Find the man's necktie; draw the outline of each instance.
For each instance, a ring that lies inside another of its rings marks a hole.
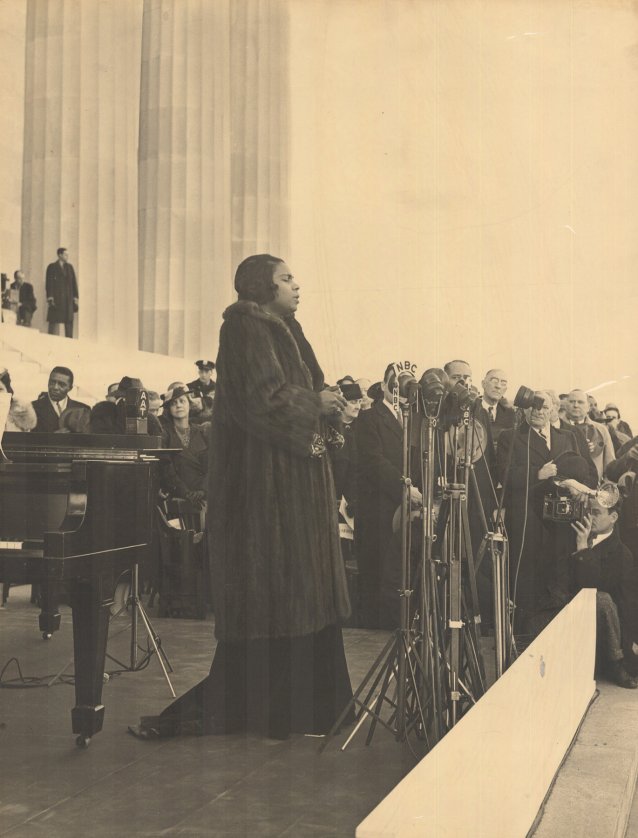
[[[495,407],[494,405],[490,405],[488,410],[491,422],[493,423],[495,420]]]

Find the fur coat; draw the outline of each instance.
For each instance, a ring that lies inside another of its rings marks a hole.
[[[350,615],[344,567],[340,551],[336,505],[330,462],[322,443],[330,434],[320,410],[319,390],[323,389],[323,375],[295,317],[284,319],[268,314],[253,302],[239,301],[226,309],[220,335],[217,384],[209,452],[209,519],[212,585],[217,638],[228,641],[309,635]]]
[[[4,430],[10,432],[28,432],[33,430],[37,423],[37,417],[32,406],[28,401],[24,401],[13,396],[12,399]]]

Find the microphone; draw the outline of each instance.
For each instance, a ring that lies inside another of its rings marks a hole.
[[[430,368],[423,373],[420,382],[421,391],[426,402],[436,402],[443,398],[445,394],[450,388],[450,381],[448,376],[441,368]]]
[[[397,385],[400,398],[406,398],[409,404],[415,403],[417,399],[420,386],[415,377],[409,370],[403,370],[397,374]]]

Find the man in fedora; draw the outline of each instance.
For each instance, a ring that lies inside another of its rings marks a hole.
[[[115,435],[125,433],[118,418],[118,403],[125,398],[128,391],[133,390],[141,391],[146,389],[139,378],[124,376],[115,388],[109,385],[107,398],[103,401],[97,403],[91,411],[90,424],[90,433],[101,434],[110,434]],[[147,421],[147,434],[153,436],[161,436],[162,432],[161,426],[157,417],[149,412],[146,417]]]

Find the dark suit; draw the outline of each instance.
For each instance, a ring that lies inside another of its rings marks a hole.
[[[623,650],[626,658],[634,658],[631,651],[632,643],[638,640],[638,571],[629,548],[622,542],[617,525],[611,534],[604,540],[588,548],[560,557],[544,598],[544,610],[541,614],[541,627],[548,624],[558,611],[583,588],[596,588],[599,593],[608,593],[616,607],[620,623]],[[605,651],[599,642],[605,638],[604,614],[597,614],[597,635],[599,652]]]
[[[478,400],[477,411],[477,416],[480,416],[485,423],[487,428],[489,437],[494,449],[494,460],[496,456],[496,447],[500,436],[503,431],[514,427],[516,412],[514,408],[507,405],[501,399],[497,404],[495,410],[495,417],[492,421],[488,410],[483,407],[482,398]]]
[[[572,433],[576,441],[578,452],[586,461],[588,465],[589,475],[587,481],[583,481],[591,488],[595,488],[598,484],[598,472],[595,464],[591,456],[587,442],[584,435],[575,430],[574,426],[564,420],[560,419],[560,425],[561,429]]]
[[[187,383],[187,387],[196,395],[200,397],[214,397],[216,385],[215,381],[212,380],[207,384],[203,382],[199,378]]]
[[[20,286],[14,281],[11,286],[11,290],[19,290],[17,317],[17,324],[30,327],[33,314],[37,307],[32,284],[24,281]]]
[[[605,471],[605,477],[615,482],[621,480],[625,485],[626,497],[621,507],[619,529],[620,537],[630,550],[638,568],[638,463],[629,453],[634,445],[638,444],[638,436],[631,439],[620,448],[617,454],[617,458],[608,465]]]
[[[475,478],[477,494],[473,485],[470,485],[468,497],[468,515],[474,561],[477,572],[477,581],[481,618],[484,626],[491,626],[493,619],[492,569],[489,553],[485,553],[480,564],[478,564],[479,551],[484,540],[487,525],[488,530],[492,529],[493,514],[498,505],[497,487],[498,483],[495,436],[496,422],[491,419],[487,410],[483,407],[481,399],[477,399],[474,412],[475,423],[483,426],[485,433],[478,437],[478,428],[476,435],[477,439],[484,440],[478,447],[478,451],[483,453],[474,463],[473,473]],[[510,418],[503,409],[499,414],[498,405],[495,413],[500,422],[499,433]]]
[[[74,267],[68,263],[61,264],[57,261],[48,265],[46,271],[46,298],[53,298],[53,303],[49,303],[47,318],[50,333],[54,331],[56,324],[64,323],[65,328],[65,335],[71,338],[73,334],[73,323],[75,307],[74,300],[78,298],[78,287]]]
[[[361,412],[356,421],[355,434],[357,450],[356,489],[357,503],[355,533],[355,546],[358,565],[362,615],[362,625],[366,627],[378,627],[382,626],[381,607],[381,582],[386,564],[397,558],[397,546],[392,530],[392,519],[402,500],[402,427],[384,402],[380,401],[373,404],[369,410]]]
[[[511,452],[511,462],[505,490],[506,525],[509,539],[510,597],[515,597],[516,609],[515,631],[526,631],[552,570],[556,557],[572,551],[575,537],[569,524],[544,521],[542,515],[544,496],[555,488],[552,479],[539,480],[538,473],[542,466],[569,450],[578,454],[578,448],[573,432],[552,428],[549,448],[536,431],[524,422],[518,430],[504,430],[500,436],[497,451],[499,479],[504,483],[507,464]]]
[[[48,395],[44,395],[32,402],[32,404],[38,420],[33,432],[48,433],[55,432],[59,430],[61,426],[61,421],[66,414],[72,409],[81,409],[90,410],[87,404],[67,398],[67,405],[62,415],[58,415],[52,405]]]

